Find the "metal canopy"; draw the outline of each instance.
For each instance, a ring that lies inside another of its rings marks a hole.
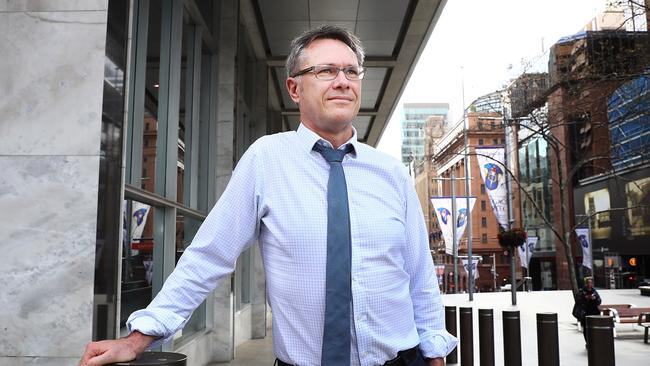
[[[299,111],[286,93],[284,64],[290,41],[297,35],[310,28],[325,24],[331,24],[346,27],[360,37],[366,48],[366,75],[363,81],[361,110],[354,124],[360,140],[372,145],[376,145],[395,107],[418,58],[444,7],[445,0],[256,0],[252,0],[251,5],[261,37],[273,80],[277,87],[270,89],[271,96],[280,107],[283,117],[283,129],[288,130],[297,128],[299,121]],[[251,14],[244,11],[244,17]]]

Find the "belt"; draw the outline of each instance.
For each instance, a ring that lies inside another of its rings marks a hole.
[[[386,362],[383,366],[407,366],[413,363],[417,359],[419,351],[419,345],[412,348],[398,352],[397,357]],[[278,366],[294,366],[287,363],[280,360],[281,359],[276,359]]]

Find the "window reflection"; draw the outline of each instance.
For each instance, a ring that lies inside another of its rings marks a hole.
[[[142,146],[142,165],[140,188],[150,192],[155,192],[156,160],[156,149],[158,133],[158,93],[160,85],[159,75],[160,69],[160,50],[161,28],[161,10],[159,2],[150,2],[147,43],[147,55],[145,77],[145,87],[144,100],[136,102],[144,104],[144,108]]]
[[[118,280],[119,241],[120,225],[119,218],[121,210],[122,150],[124,102],[124,84],[126,57],[126,41],[128,1],[116,1],[109,2],[108,12],[104,68],[100,156],[99,162],[97,222],[93,322],[93,340],[110,339],[115,337],[116,310],[116,296]]]
[[[125,210],[123,224],[122,276],[122,296],[121,307],[120,328],[125,332],[125,323],[131,313],[148,305],[152,298],[151,288],[154,268],[153,254],[154,244],[153,234],[154,214],[153,207],[144,203],[127,199],[124,203]]]

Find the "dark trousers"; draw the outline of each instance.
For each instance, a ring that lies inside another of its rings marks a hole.
[[[398,356],[395,358],[386,362],[383,366],[426,366],[425,360],[418,346],[407,350],[398,352]],[[280,366],[292,366],[292,365],[282,361],[276,358],[277,365]],[[324,366],[329,366],[327,365],[321,365]]]

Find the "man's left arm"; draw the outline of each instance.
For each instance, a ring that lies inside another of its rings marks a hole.
[[[444,319],[444,308],[440,294],[436,275],[429,247],[428,237],[421,207],[411,180],[407,178],[404,184],[404,190],[406,198],[406,229],[405,268],[410,277],[410,292],[414,310],[415,323],[420,337],[420,347],[425,357],[430,359],[428,365],[444,365],[442,358],[452,351],[457,344],[457,339],[446,331]]]

